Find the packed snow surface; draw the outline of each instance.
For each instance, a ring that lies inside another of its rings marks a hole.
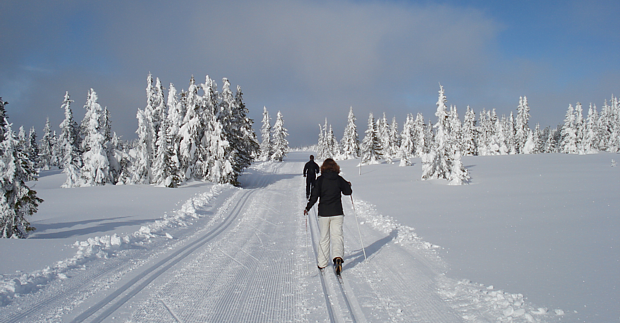
[[[462,158],[473,179],[469,185],[449,186],[445,180],[422,181],[419,159],[411,167],[397,167],[398,163],[357,167],[359,160],[340,161],[343,177],[353,183],[353,199],[342,197],[345,211],[345,259],[342,282],[328,268],[322,275],[316,268],[316,245],[318,234],[315,209],[303,217],[305,187],[301,172],[310,152],[294,152],[281,162],[257,162],[240,177],[242,188],[193,182],[175,190],[145,185],[61,189],[65,176],[57,171],[42,172],[39,182],[31,183],[45,201],[30,221],[38,230],[27,240],[0,239],[0,322],[226,322],[551,322],[562,321],[611,322],[620,320],[620,245],[618,241],[620,169],[611,164],[616,155],[604,154],[582,156],[547,154]]]

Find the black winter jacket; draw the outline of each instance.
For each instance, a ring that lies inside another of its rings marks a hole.
[[[339,175],[331,171],[325,171],[322,175],[318,177],[316,184],[312,191],[310,199],[306,207],[308,212],[320,197],[318,208],[318,216],[327,216],[344,215],[341,199],[341,194],[347,195],[351,195],[352,193],[351,185]]]
[[[310,160],[305,164],[303,172],[304,177],[308,177],[314,179],[316,179],[316,175],[320,172],[320,169],[318,165],[314,160]]]

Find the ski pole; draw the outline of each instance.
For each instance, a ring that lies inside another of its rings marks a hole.
[[[361,229],[360,231],[359,222],[357,216],[357,212],[356,212],[352,196],[352,194],[350,195],[353,209],[356,220],[356,222],[360,239],[360,241],[362,248],[365,260],[367,260],[366,252],[365,251],[364,244],[362,240]]]

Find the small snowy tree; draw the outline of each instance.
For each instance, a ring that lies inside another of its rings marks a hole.
[[[569,154],[574,154],[578,153],[577,140],[577,131],[575,121],[575,115],[573,106],[570,104],[566,113],[565,118],[564,125],[561,132],[562,138],[560,144],[560,148],[561,152]]]
[[[68,92],[66,92],[63,103],[60,107],[64,110],[65,118],[60,125],[61,133],[58,139],[59,150],[61,157],[61,163],[63,171],[67,177],[65,183],[61,186],[64,188],[69,188],[79,186],[80,174],[80,170],[83,164],[82,160],[80,144],[79,126],[73,118],[73,114],[70,106],[73,100],[71,100]]]
[[[83,165],[81,171],[81,176],[82,184],[86,186],[93,186],[104,185],[110,181],[110,170],[106,147],[104,112],[98,102],[98,98],[96,92],[90,88],[85,106],[86,113],[82,123],[82,128],[86,132],[82,143],[84,151],[83,158]]]
[[[184,117],[182,126],[179,130],[179,155],[181,168],[180,173],[183,181],[198,177],[203,178],[198,175],[199,152],[202,138],[205,131],[206,123],[204,119],[204,111],[203,106],[200,101],[202,101],[198,94],[198,88],[192,75],[188,90],[185,94],[185,99],[186,113]]]
[[[463,154],[466,156],[474,156],[478,155],[478,151],[476,143],[476,139],[477,135],[476,126],[475,114],[473,110],[468,106],[465,114],[464,121],[462,127],[462,142]]]
[[[265,106],[263,112],[261,133],[260,155],[259,160],[264,161],[268,161],[273,151],[271,139],[271,130],[270,119],[269,114]]]
[[[515,148],[517,153],[523,153],[524,146],[525,146],[531,131],[528,124],[530,116],[529,112],[530,110],[527,99],[525,96],[519,98],[519,104],[517,110],[517,115],[515,127]]]
[[[271,160],[276,161],[282,161],[283,157],[285,157],[288,152],[288,141],[285,139],[288,135],[287,129],[283,127],[284,121],[282,115],[280,111],[278,111],[277,117],[272,131],[273,145],[273,152],[271,156]]]
[[[416,137],[414,120],[412,114],[407,114],[406,121],[403,126],[403,130],[401,134],[401,143],[399,151],[398,156],[400,160],[399,166],[410,166],[411,164],[410,160],[414,155],[415,153]]]
[[[36,180],[38,175],[33,163],[19,142],[6,119],[4,119],[3,128],[4,137],[0,145],[0,233],[1,238],[26,238],[31,231],[35,230],[26,218],[37,212],[39,204],[44,201],[36,196],[36,191],[30,189],[25,182]]]
[[[362,156],[361,160],[361,164],[380,164],[382,157],[382,148],[373,114],[370,112],[368,122],[368,127],[365,132],[365,136],[362,143],[361,152]]]
[[[447,101],[443,87],[440,85],[439,97],[437,103],[437,110],[435,114],[439,120],[434,126],[436,133],[434,143],[429,153],[422,155],[422,167],[423,169],[422,180],[433,179],[447,179],[453,185],[461,185],[469,180],[469,175],[467,171],[461,163],[461,154],[460,145],[455,143],[455,136],[450,133],[452,127],[456,131],[460,130],[454,124],[450,128],[450,116],[447,109],[446,103]],[[455,116],[456,110],[452,109],[451,114]]]
[[[343,159],[355,159],[360,156],[359,139],[356,124],[355,125],[356,119],[354,115],[352,107],[350,109],[348,116],[347,123],[342,140],[341,141],[341,145],[343,152]]]
[[[595,105],[591,104],[590,105],[587,118],[585,126],[585,133],[583,143],[583,152],[587,154],[592,154],[598,152],[598,140],[597,136],[600,132],[598,128],[598,113]]]
[[[45,170],[49,170],[53,165],[54,149],[54,138],[51,131],[51,125],[48,117],[43,131],[43,135],[40,142],[39,161],[39,167]]]

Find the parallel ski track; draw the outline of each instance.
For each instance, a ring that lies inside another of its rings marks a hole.
[[[117,270],[124,265],[128,265],[125,260],[117,259],[114,260],[121,263],[117,266],[110,265],[108,260],[108,266],[105,267],[106,269],[99,271],[90,271],[96,273],[93,275],[86,275],[80,278],[82,281],[75,285],[71,285],[70,289],[63,289],[52,296],[46,298],[42,301],[24,311],[9,315],[0,319],[0,322],[5,323],[9,323],[20,322],[30,317],[37,312],[50,308],[52,304],[61,301],[67,297],[67,293],[72,293],[72,291],[81,289],[90,284],[95,280],[106,275],[111,272]]]
[[[240,214],[249,198],[257,190],[244,190],[241,197],[239,198],[240,202],[235,204],[234,208],[224,220],[213,229],[200,238],[181,248],[171,255],[165,258],[143,271],[142,274],[132,279],[116,290],[101,301],[84,312],[75,318],[72,322],[82,322],[94,315],[109,304],[112,304],[105,309],[91,320],[91,322],[101,322],[116,311],[119,308],[151,283],[155,279],[192,253],[207,243],[211,241],[228,228]],[[128,291],[125,295],[122,294]]]
[[[337,318],[334,312],[334,309],[331,303],[325,280],[324,273],[319,274],[328,312],[330,320],[330,322],[338,322]],[[318,254],[318,241],[315,241],[315,230],[318,235],[318,216],[316,212],[316,206],[312,208],[314,209],[315,217],[314,221],[315,226],[311,225],[310,228],[312,240],[315,259]],[[339,287],[341,295],[344,300],[346,306],[353,323],[357,321],[356,317],[346,293],[342,283],[338,282]],[[343,317],[346,315],[340,315]]]

